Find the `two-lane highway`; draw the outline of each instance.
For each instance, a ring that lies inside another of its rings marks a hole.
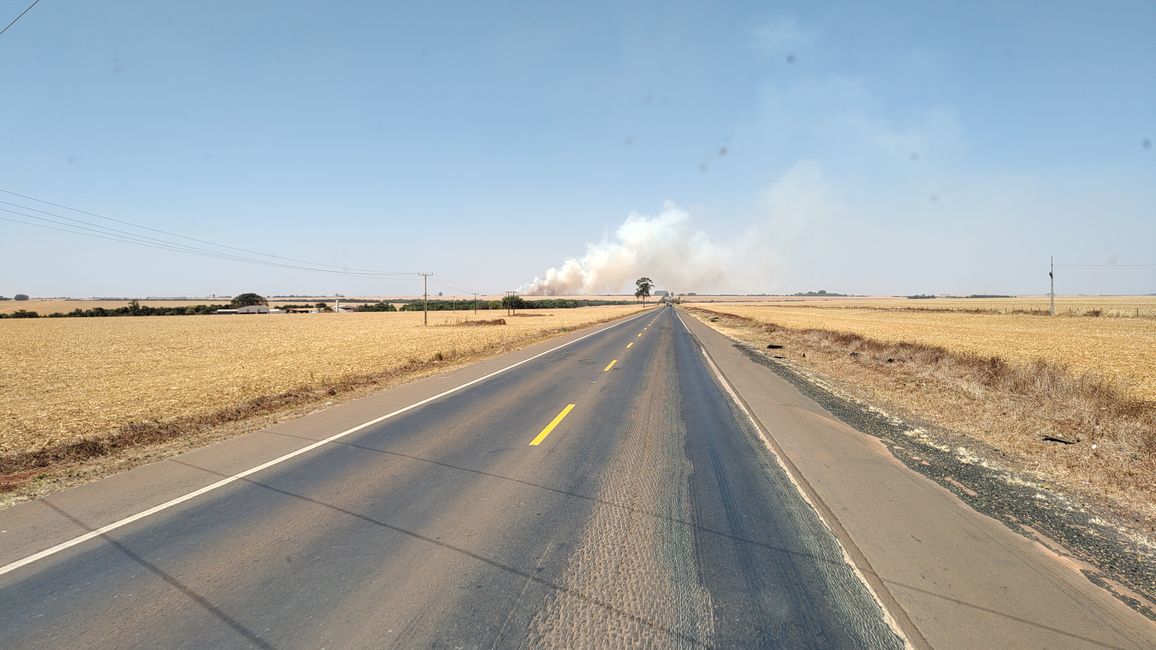
[[[0,575],[0,647],[260,647],[561,646],[899,647],[903,644],[821,520],[802,498],[719,383],[698,345],[672,309],[659,308],[449,394]],[[55,511],[88,531],[109,522],[79,520],[63,507]],[[230,474],[179,458],[174,461],[223,478]]]

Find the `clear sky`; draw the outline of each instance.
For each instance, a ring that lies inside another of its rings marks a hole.
[[[1156,6],[1147,0],[1092,2],[702,2],[446,3],[43,0],[0,38],[0,188],[187,236],[325,264],[394,271],[432,271],[464,288],[493,292],[520,287],[567,261],[585,280],[621,284],[638,272],[679,291],[789,292],[814,289],[863,293],[1038,293],[1046,291],[1048,254],[1067,264],[1156,264]],[[399,294],[421,290],[414,279],[368,279],[208,259],[0,221],[0,293],[50,296],[292,293]],[[1156,293],[1156,268],[1059,268],[1059,292]],[[0,27],[23,10],[30,0],[0,0]],[[0,193],[0,200],[91,220],[84,216]]]

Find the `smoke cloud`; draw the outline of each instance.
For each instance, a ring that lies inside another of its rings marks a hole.
[[[720,284],[724,277],[725,252],[702,231],[694,228],[689,213],[671,202],[666,202],[661,213],[654,215],[631,213],[610,238],[587,245],[585,256],[566,260],[561,266],[548,269],[543,276],[520,288],[522,292],[532,295],[602,294],[619,292],[633,287],[635,280],[643,275],[651,276],[659,287],[692,290],[706,285],[713,286]]]
[[[612,235],[597,243],[589,243],[583,256],[566,260],[520,288],[521,293],[532,295],[571,295],[616,293],[633,290],[635,280],[644,275],[653,279],[657,288],[683,293],[770,291],[776,287],[776,270],[782,263],[782,248],[793,244],[828,220],[835,207],[818,165],[800,162],[763,190],[758,198],[757,216],[743,227],[730,229],[737,236],[725,242],[715,241],[707,232],[695,226],[691,213],[672,202],[667,201],[657,215],[631,213]]]

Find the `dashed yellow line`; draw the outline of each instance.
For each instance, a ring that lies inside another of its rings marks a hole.
[[[538,446],[568,414],[576,405],[572,403],[567,405],[529,444],[532,446]]]
[[[617,359],[613,359],[603,370],[603,372],[607,372],[608,371],[617,363]]]
[[[635,342],[630,342],[624,347],[628,348],[632,347],[632,346],[634,343]]]

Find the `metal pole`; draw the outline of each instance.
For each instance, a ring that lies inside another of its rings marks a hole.
[[[1050,306],[1049,310],[1050,316],[1055,317],[1055,302],[1054,279],[1054,256],[1050,256],[1050,269],[1049,273],[1050,283]]]

